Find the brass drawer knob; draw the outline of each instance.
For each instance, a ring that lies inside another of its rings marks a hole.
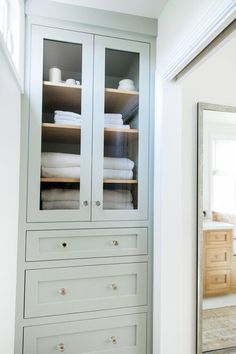
[[[101,202],[99,201],[97,201],[95,202],[96,206],[101,206]]]
[[[113,240],[112,243],[114,246],[118,246],[119,245],[119,241],[115,240]]]
[[[86,199],[84,202],[83,200],[83,206],[87,207],[89,203],[88,202]]]
[[[68,293],[67,292],[66,288],[60,288],[62,289],[58,289],[60,290],[58,291],[60,295],[64,296]]]
[[[115,336],[111,336],[110,339],[111,343],[115,345],[117,344],[117,340]]]
[[[62,343],[60,343],[57,347],[57,351],[62,352],[66,351],[65,350],[65,345]]]

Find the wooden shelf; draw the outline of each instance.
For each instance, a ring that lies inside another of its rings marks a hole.
[[[51,183],[55,182],[64,183],[79,183],[80,181],[80,179],[73,178],[69,178],[53,177],[42,177],[41,180],[41,182]]]
[[[122,113],[124,114],[129,111],[133,111],[138,105],[139,99],[139,92],[135,91],[128,91],[109,88],[105,88],[105,111],[108,113]]]
[[[43,81],[43,97],[44,111],[51,112],[55,110],[66,110],[76,112],[80,112],[81,102],[81,94],[82,86],[78,85],[71,85],[63,83],[56,83],[48,81]]]
[[[79,183],[80,181],[80,179],[72,178],[68,178],[54,177],[50,178],[46,177],[42,177],[41,180],[41,182],[52,183],[58,182],[59,183]],[[103,183],[112,184],[137,184],[137,180],[133,180],[117,179],[105,179],[104,178]]]
[[[81,132],[81,127],[77,125],[60,125],[52,123],[42,123],[42,132],[43,142],[48,142],[78,144],[80,140]],[[105,128],[104,131],[105,140],[105,144],[111,144],[114,142],[118,142],[121,144],[126,141],[130,142],[137,139],[138,135],[138,129],[126,129],[118,128],[120,129],[112,128]]]
[[[136,184],[138,183],[137,180],[120,179],[105,179],[104,178],[103,183],[110,184]]]

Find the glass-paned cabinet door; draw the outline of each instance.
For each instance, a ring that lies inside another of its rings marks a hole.
[[[91,156],[92,120],[93,40],[93,36],[70,31],[34,26],[32,33],[30,88],[30,124],[29,157],[28,200],[28,221],[71,221],[90,220],[91,180]]]
[[[131,220],[147,218],[148,198],[148,155],[149,101],[149,45],[144,43],[98,36],[95,39],[94,93],[94,124],[93,176],[92,180],[93,186],[92,196],[93,200],[92,214],[94,220]]]

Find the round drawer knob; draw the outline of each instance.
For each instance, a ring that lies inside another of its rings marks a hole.
[[[64,242],[61,244],[62,248],[67,248],[68,246],[69,245],[65,242]]]
[[[59,289],[59,294],[63,296],[64,296],[68,293],[67,292],[66,288],[63,288]]]
[[[118,289],[118,287],[116,283],[112,283],[110,286],[113,291],[114,289],[114,291]]]
[[[115,336],[111,336],[110,339],[111,343],[115,345],[116,343],[117,345],[117,340]]]
[[[61,343],[57,346],[57,350],[60,352],[64,352],[65,350],[65,345],[62,343]]]
[[[116,240],[113,240],[112,243],[114,246],[118,246],[119,244],[120,243]]]
[[[99,201],[97,201],[95,202],[96,206],[101,206],[101,202]]]
[[[84,202],[83,200],[83,206],[87,207],[89,203],[88,202],[86,199]]]

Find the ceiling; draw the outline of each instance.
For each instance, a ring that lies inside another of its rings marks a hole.
[[[110,0],[51,0],[54,1],[81,6],[99,9],[129,14],[148,17],[153,18],[157,18],[164,6],[168,0]]]

